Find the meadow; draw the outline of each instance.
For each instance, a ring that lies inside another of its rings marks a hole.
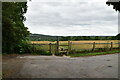
[[[119,40],[83,40],[79,41],[71,41],[69,42],[75,43],[92,43],[94,42],[99,43],[108,43],[113,42],[114,43],[118,43]],[[46,44],[53,43],[53,44],[57,42],[55,41],[31,41],[31,43],[38,44]],[[59,41],[61,45],[62,44],[67,44],[68,42],[69,41]]]
[[[106,49],[110,49],[111,47],[111,41],[112,43],[112,48],[118,48],[118,43],[117,45],[118,41],[119,40],[83,40],[79,41],[70,41],[71,45],[70,47],[72,51],[73,50],[78,51],[89,50],[93,49],[93,44],[95,41],[95,49],[102,48]],[[52,53],[55,53],[56,45],[55,46],[56,41],[52,42],[54,41],[31,41],[32,44],[42,44],[40,45],[36,45],[37,48],[40,49],[44,50],[49,51],[49,45],[50,43],[54,45],[51,46],[52,50]],[[59,45],[68,45],[68,41],[59,41]],[[68,46],[58,46],[61,48],[68,49]]]

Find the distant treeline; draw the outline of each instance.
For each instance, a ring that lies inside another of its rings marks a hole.
[[[120,36],[119,38],[120,34],[119,34],[115,36],[65,36],[67,37],[63,36],[59,36],[59,40],[62,41],[66,41],[70,40],[74,41],[83,40],[118,40],[119,39],[120,41]],[[57,36],[44,35],[40,34],[31,34],[30,36],[30,40],[33,41],[56,41],[57,40]]]

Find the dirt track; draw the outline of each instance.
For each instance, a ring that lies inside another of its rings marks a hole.
[[[24,78],[117,78],[118,76],[118,54],[112,54],[108,55],[95,56],[85,57],[78,57],[74,58],[66,57],[46,56],[19,56],[11,58],[3,58],[3,71],[4,77]]]

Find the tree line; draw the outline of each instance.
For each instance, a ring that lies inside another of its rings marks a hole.
[[[62,41],[66,41],[70,40],[73,41],[86,40],[118,40],[118,38],[120,35],[115,35],[117,36],[59,36],[59,40]],[[31,34],[29,38],[30,38],[31,41],[56,41],[57,40],[57,36],[53,36],[40,34]]]
[[[70,40],[74,41],[85,40],[117,40],[117,36],[69,36],[65,37],[61,37],[61,39],[59,40],[65,41]]]

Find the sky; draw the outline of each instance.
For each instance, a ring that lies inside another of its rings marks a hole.
[[[106,5],[106,1],[108,0],[32,0],[27,3],[28,7],[27,13],[25,15],[26,19],[25,23],[24,21],[26,27],[28,27],[29,31],[32,33],[42,34],[46,35],[59,36],[114,36],[118,34],[118,11],[117,13],[114,9],[113,11],[113,6],[110,6]]]

